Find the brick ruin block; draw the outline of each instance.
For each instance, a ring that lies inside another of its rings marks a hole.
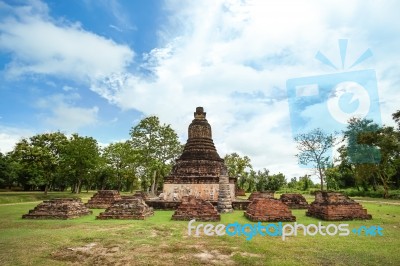
[[[198,221],[220,221],[220,215],[215,207],[211,203],[206,201],[199,198],[195,198],[194,196],[185,196],[182,198],[182,202],[172,216],[172,220],[182,220],[189,221],[195,219]]]
[[[99,190],[98,192],[93,195],[86,205],[89,208],[93,208],[104,209],[109,207],[116,201],[121,199],[121,197],[118,191],[116,190]]]
[[[82,202],[80,198],[54,198],[56,199],[46,200],[38,205],[32,210],[29,211],[29,213],[22,216],[23,219],[66,219],[75,218],[86,215],[92,214],[92,211],[87,208]]]
[[[153,209],[147,205],[143,199],[139,198],[135,198],[131,197],[132,198],[124,198],[115,202],[103,212],[98,215],[95,219],[126,219],[143,220],[148,217],[154,215]]]
[[[261,222],[277,222],[282,221],[292,222],[296,221],[296,217],[292,215],[290,210],[287,205],[276,199],[267,198],[259,197],[261,198],[256,198],[251,202],[247,208],[246,212],[243,213],[248,219],[254,222],[260,221]]]
[[[317,191],[315,195],[315,201],[311,203],[307,212],[306,211],[306,215],[324,220],[334,221],[338,221],[358,219],[372,219],[372,215],[367,214],[367,210],[361,207],[363,206],[341,193],[337,192]]]
[[[264,192],[252,192],[248,199],[248,200],[252,201],[257,198],[265,198],[274,199],[274,191],[266,191]]]
[[[296,193],[285,193],[280,196],[280,200],[285,204],[291,209],[308,209],[308,205],[309,206],[306,200],[303,195]]]

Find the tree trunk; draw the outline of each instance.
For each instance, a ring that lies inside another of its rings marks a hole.
[[[154,170],[153,175],[153,181],[151,187],[151,194],[154,195],[155,195],[156,178],[157,174],[157,170]]]
[[[321,191],[323,191],[323,177],[322,170],[319,166],[318,168],[319,174],[320,175],[321,187]]]
[[[384,176],[384,174],[380,173],[379,176],[382,182],[382,183],[384,190],[384,194],[383,196],[385,199],[389,197],[389,187]]]
[[[82,181],[80,178],[78,181],[78,194],[82,193],[81,192],[82,185]]]
[[[48,193],[48,184],[45,185],[44,195],[47,195]]]

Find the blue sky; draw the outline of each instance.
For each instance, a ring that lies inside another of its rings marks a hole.
[[[289,177],[303,174],[310,170],[298,168],[292,133],[298,124],[307,129],[321,127],[329,131],[337,128],[333,113],[346,116],[346,112],[361,116],[368,114],[385,124],[392,125],[391,114],[398,110],[399,89],[400,25],[397,12],[400,8],[398,1],[214,1],[130,1],[126,0],[14,1],[0,1],[0,152],[10,151],[19,139],[39,133],[58,130],[70,134],[74,132],[95,137],[103,145],[128,138],[130,128],[147,115],[157,115],[176,130],[182,142],[186,142],[188,125],[191,121],[196,106],[203,106],[213,129],[214,141],[221,156],[233,152],[249,156],[256,169],[266,167],[274,173],[281,171]],[[288,81],[310,80],[320,84],[320,92],[314,100],[296,100],[296,106],[291,106],[291,94]],[[335,69],[315,58],[318,51],[339,68]],[[354,67],[349,67],[369,48],[372,55]],[[340,79],[344,76],[349,77],[349,82],[356,81],[363,86],[356,90]],[[361,80],[352,71],[373,74]]]

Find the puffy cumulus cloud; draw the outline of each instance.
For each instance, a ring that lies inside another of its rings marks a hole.
[[[291,137],[290,122],[286,97],[285,84],[288,78],[313,74],[322,68],[312,59],[318,49],[325,49],[328,54],[333,54],[331,46],[336,47],[336,41],[348,28],[330,29],[328,13],[341,10],[342,6],[336,6],[333,10],[317,1],[305,2],[282,1],[278,3],[249,1],[215,1],[198,3],[177,1],[168,1],[167,8],[172,14],[167,24],[163,26],[160,33],[162,46],[155,49],[147,55],[147,63],[142,66],[152,73],[151,78],[145,79],[129,74],[119,74],[101,79],[92,84],[92,89],[123,108],[135,108],[147,114],[156,114],[179,130],[181,138],[186,138],[186,126],[191,120],[195,106],[204,106],[213,127],[214,137],[221,154],[235,151],[251,157],[256,168],[266,167],[288,173],[297,174],[305,171],[298,168],[295,159],[296,150]],[[348,6],[349,11],[342,15],[338,11],[336,19],[346,18],[357,5]]]
[[[186,130],[196,106],[204,106],[213,129],[214,139],[221,154],[235,152],[250,156],[256,168],[267,168],[275,172],[281,171],[289,176],[304,174],[307,170],[298,168],[295,157],[296,149],[292,139],[288,103],[286,97],[286,79],[336,72],[313,58],[319,49],[337,65],[341,65],[337,41],[341,38],[350,38],[346,63],[357,58],[366,48],[371,48],[377,57],[375,61],[368,61],[370,67],[376,68],[381,97],[383,116],[389,117],[395,105],[393,99],[397,99],[400,93],[393,88],[400,70],[395,67],[400,56],[394,53],[399,45],[399,30],[396,21],[398,6],[396,2],[375,4],[363,1],[338,1],[334,3],[322,1],[233,1],[166,1],[164,10],[171,15],[158,31],[160,46],[143,56],[145,63],[141,66],[144,72],[139,75],[128,71],[128,67],[133,59],[133,51],[127,47],[83,30],[80,25],[72,24],[64,25],[45,16],[47,10],[42,10],[41,15],[15,16],[2,20],[1,48],[13,51],[14,59],[7,70],[11,73],[26,73],[30,71],[37,73],[69,75],[81,79],[81,73],[88,73],[91,89],[123,109],[137,109],[148,115],[159,115],[162,121],[172,124],[184,141],[187,136]],[[88,113],[94,115],[97,111],[89,108]],[[42,36],[42,40],[33,36]]]
[[[12,60],[7,66],[6,72],[9,77],[17,77],[28,74],[55,75],[85,82],[89,82],[99,76],[107,75],[111,73],[124,71],[127,65],[132,62],[134,53],[128,46],[119,44],[109,39],[84,30],[79,23],[71,23],[64,20],[55,20],[48,16],[48,7],[40,1],[30,1],[29,5],[16,7],[12,7],[2,4],[0,8],[8,13],[0,21],[0,49],[11,54]]]
[[[79,93],[72,93],[70,94],[57,94],[38,100],[36,105],[42,112],[39,116],[47,127],[53,130],[60,130],[69,133],[77,132],[79,129],[90,126],[96,125],[98,122],[98,114],[99,108],[95,106],[87,108],[76,106],[76,102],[80,99]]]

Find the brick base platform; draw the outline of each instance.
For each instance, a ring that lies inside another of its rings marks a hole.
[[[292,215],[292,214],[288,206],[283,203],[279,200],[275,199],[261,198],[256,198],[250,204],[247,208],[246,212],[243,213],[248,219],[254,222],[260,221],[261,222],[274,222],[285,221],[292,222],[296,221],[296,217]]]
[[[143,199],[139,198],[135,198],[125,198],[117,201],[113,203],[113,205],[106,209],[105,212],[100,213],[95,219],[124,219],[143,220],[148,217],[154,214],[153,208],[151,208],[145,203]]]
[[[172,220],[186,220],[188,221],[194,219],[198,221],[220,221],[220,215],[215,207],[211,203],[206,201],[199,198],[195,198],[194,196],[185,196],[182,198],[182,202],[172,216]]]
[[[44,201],[38,205],[32,210],[30,210],[28,214],[23,215],[22,218],[27,219],[65,219],[76,218],[81,216],[88,215],[92,213],[82,202],[81,199],[73,198],[57,198],[53,199]]]
[[[372,219],[372,215],[368,214],[366,209],[363,209],[361,205],[343,194],[338,192],[334,192],[318,191],[315,195],[315,201],[311,203],[307,212],[306,211],[306,215],[324,220],[334,221],[338,221],[358,219]]]

